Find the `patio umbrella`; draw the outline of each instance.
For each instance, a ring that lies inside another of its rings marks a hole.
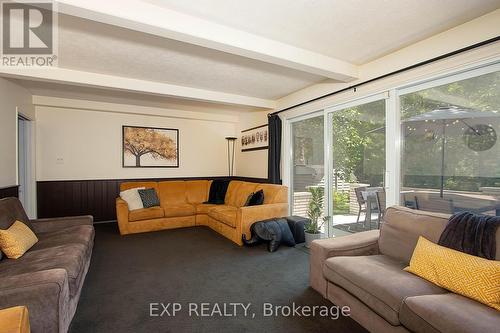
[[[446,136],[446,127],[448,124],[460,122],[477,135],[481,135],[477,129],[467,123],[466,119],[488,118],[500,116],[500,114],[496,111],[479,111],[471,109],[460,108],[453,106],[441,107],[432,111],[411,117],[403,121],[404,123],[427,122],[439,122],[442,128],[441,149],[441,165],[440,188],[440,197],[443,197],[445,170],[445,158]]]

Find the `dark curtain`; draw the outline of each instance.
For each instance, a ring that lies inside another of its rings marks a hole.
[[[281,184],[280,169],[281,147],[281,141],[282,125],[281,120],[279,116],[270,114],[268,117],[269,133],[268,165],[268,182],[275,184]]]

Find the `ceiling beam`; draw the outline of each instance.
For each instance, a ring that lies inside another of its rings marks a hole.
[[[123,104],[111,102],[102,102],[84,99],[64,98],[33,94],[32,99],[33,105],[38,106],[56,107],[58,108],[108,112],[117,113],[141,115],[149,115],[172,118],[201,120],[232,123],[237,123],[240,118],[236,115],[216,114],[212,113],[182,110],[127,104]]]
[[[271,100],[202,89],[151,81],[142,80],[75,70],[53,67],[25,68],[0,66],[0,76],[21,79],[27,79],[39,81],[69,84],[80,86],[85,86],[143,93],[154,95],[167,96],[208,102],[232,105],[239,105],[258,108],[273,109],[276,103]]]
[[[225,52],[309,73],[344,82],[348,82],[358,78],[358,66],[351,63],[249,33],[226,26],[171,10],[145,1],[133,0],[110,1],[94,0],[57,0],[57,10],[62,13],[146,33]]]

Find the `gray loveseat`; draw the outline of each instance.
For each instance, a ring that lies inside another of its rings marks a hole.
[[[387,209],[380,232],[376,230],[364,232],[342,237],[314,241],[311,247],[310,276],[310,283],[312,287],[335,304],[341,306],[346,305],[351,307],[351,317],[371,332],[418,332],[483,333],[498,332],[500,325],[500,312],[483,304],[450,292],[403,270],[408,264],[420,235],[436,243],[445,227],[448,219],[448,215],[413,210],[401,207],[392,207]],[[500,260],[500,228],[496,235],[496,260]]]
[[[93,218],[90,216],[29,220],[18,199],[14,198],[0,199],[0,229],[6,229],[16,220],[26,223],[35,233],[40,240],[19,259],[8,259],[4,256],[0,261],[0,309],[20,305],[26,305],[29,311],[30,323],[32,332],[67,332],[76,309],[86,274],[89,268],[94,239]]]

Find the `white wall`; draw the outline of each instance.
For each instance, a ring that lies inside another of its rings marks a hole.
[[[267,178],[268,149],[244,152],[241,152],[241,131],[250,128],[266,124],[268,123],[267,114],[269,113],[260,111],[258,112],[241,113],[240,117],[237,136],[238,138],[236,148],[236,167],[235,175],[244,177]]]
[[[230,117],[225,121],[219,117],[218,121],[194,119],[195,115],[190,119],[179,117],[177,113],[163,110],[164,115],[172,114],[172,117],[154,115],[121,113],[108,110],[92,110],[92,102],[83,108],[82,101],[76,101],[81,108],[72,108],[56,106],[36,106],[37,126],[37,181],[59,180],[104,179],[182,177],[222,176],[227,175],[227,146],[225,137],[236,135],[237,123]],[[121,151],[122,143],[122,125],[179,128],[179,168],[123,168]],[[135,107],[139,112],[145,108]],[[121,108],[115,105],[115,109]]]
[[[0,167],[0,187],[7,187],[17,185],[17,115],[16,110],[29,119],[34,119],[34,111],[31,102],[31,94],[25,89],[5,79],[0,78]]]

